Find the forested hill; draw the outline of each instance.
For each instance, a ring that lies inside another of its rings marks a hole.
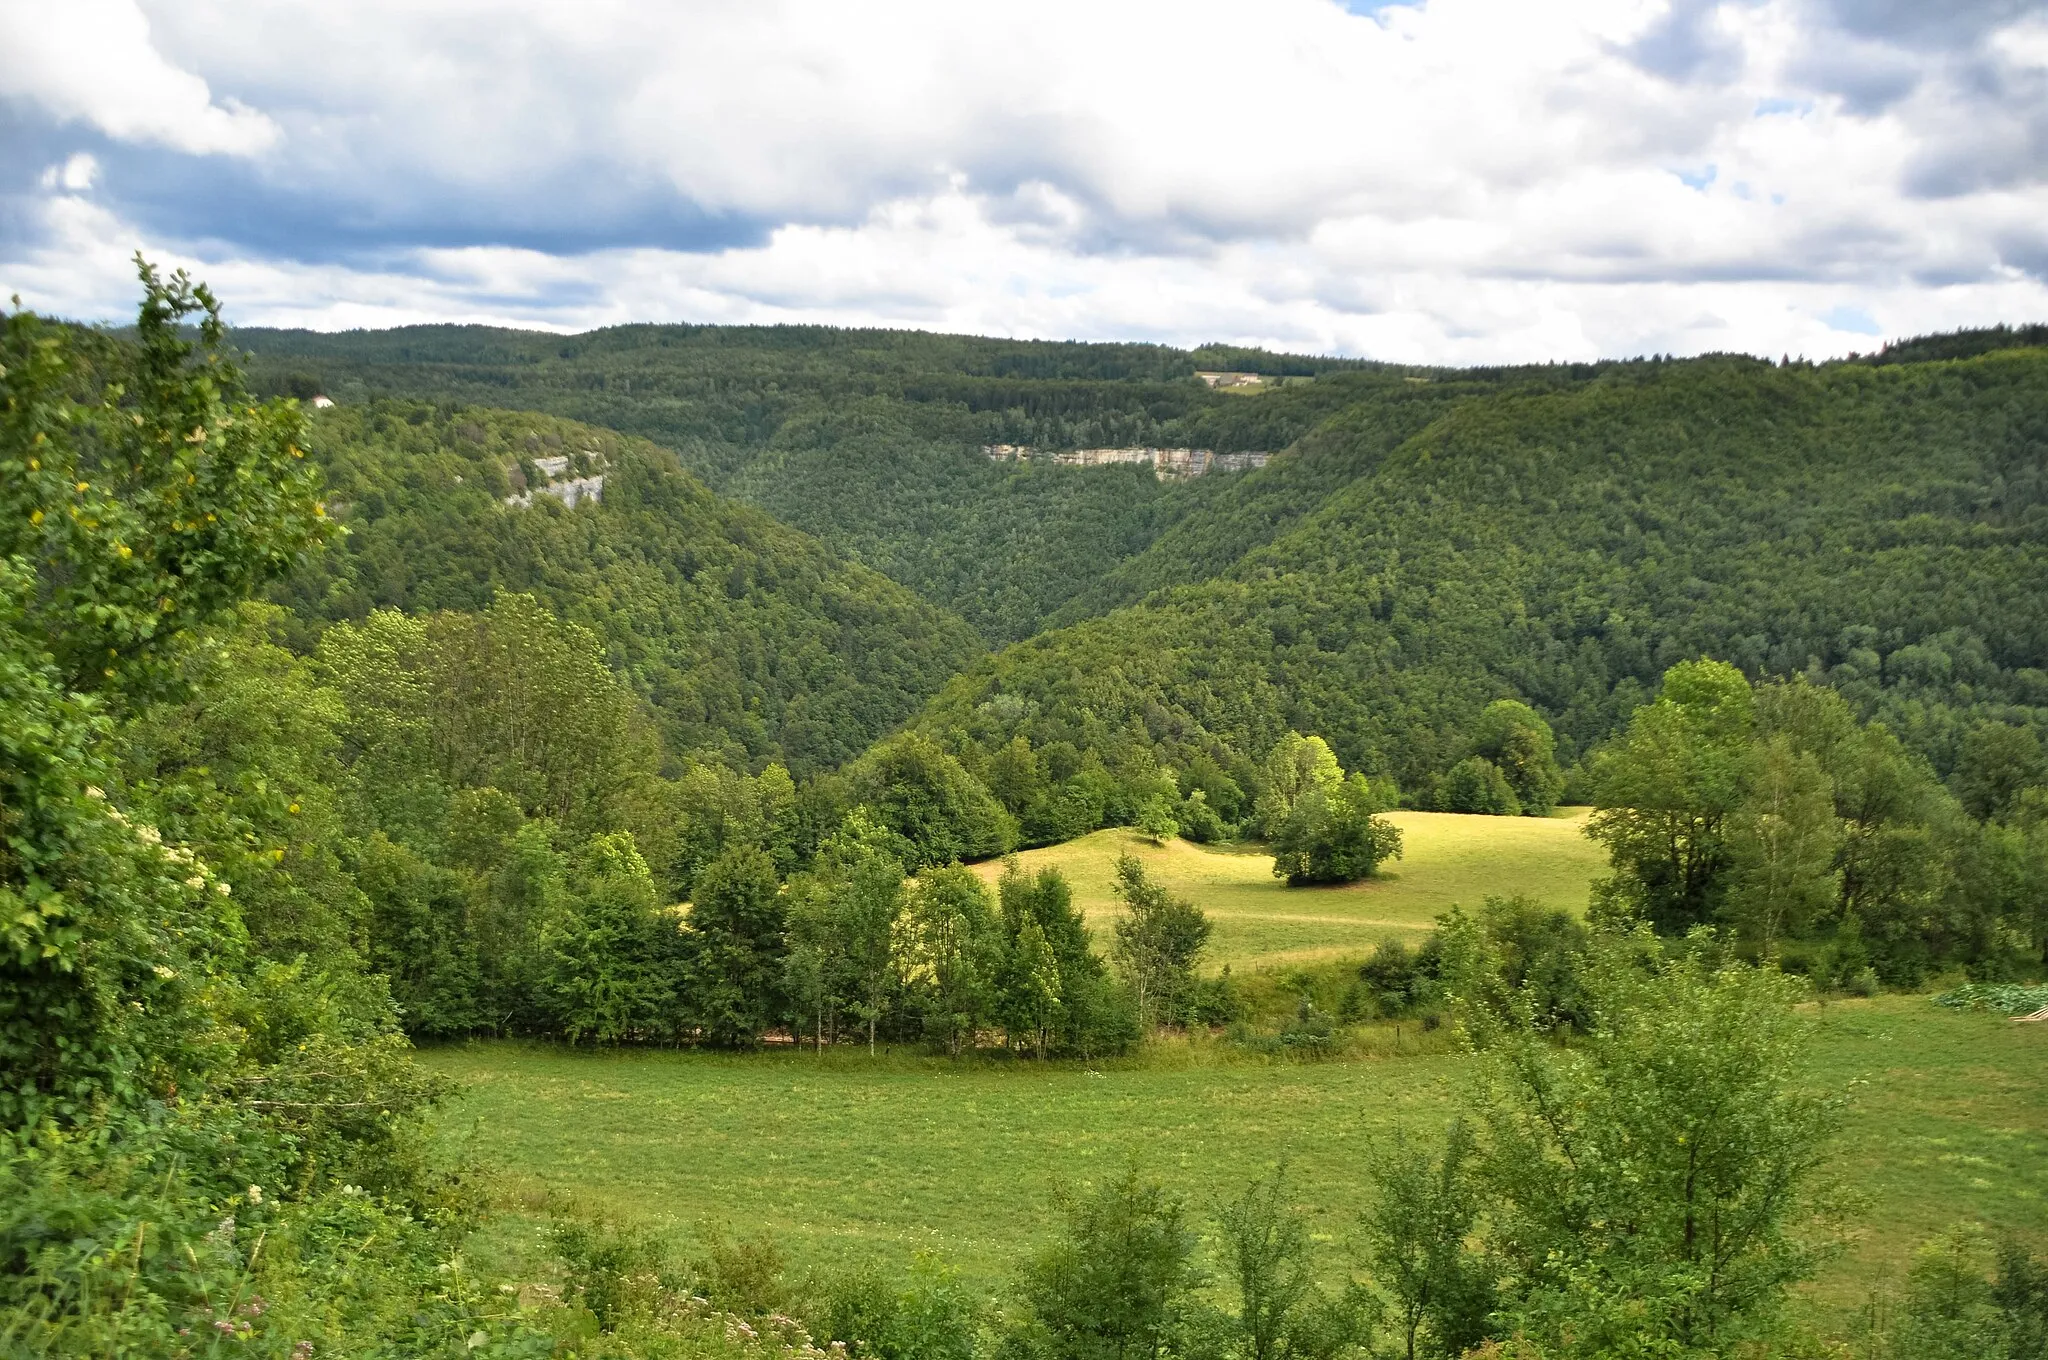
[[[1754,674],[1820,675],[1946,770],[1963,729],[1986,717],[2037,724],[2048,703],[2043,481],[2048,445],[2048,357],[2026,327],[1923,338],[1853,363],[1775,365],[1734,356],[1455,371],[1337,363],[1246,351],[1036,343],[817,328],[630,327],[575,337],[431,326],[383,333],[238,332],[271,390],[334,393],[344,421],[373,392],[437,402],[427,428],[448,432],[459,400],[548,409],[656,438],[717,488],[807,530],[971,622],[988,641],[1030,640],[976,664],[918,719],[977,771],[1017,734],[1063,769],[1093,750],[1107,769],[1185,768],[1197,751],[1239,771],[1290,727],[1327,734],[1346,764],[1393,774],[1414,793],[1463,755],[1469,718],[1491,697],[1524,697],[1554,721],[1567,763],[1611,735],[1672,660],[1718,655]],[[1146,469],[989,461],[985,441],[1057,448],[1145,443],[1278,453],[1264,470],[1162,483]],[[751,762],[772,749],[814,766],[826,747],[779,736],[773,717],[741,742]],[[1269,376],[1256,392],[1209,389],[1194,374],[1210,367]],[[382,548],[383,599],[398,599],[410,552]],[[917,678],[964,650],[947,640],[902,661]],[[762,648],[752,672],[767,676],[783,636],[732,623]],[[859,728],[918,688],[901,678]],[[811,695],[800,668],[763,692]],[[436,571],[437,589],[477,589],[463,571]],[[602,611],[584,582],[556,597]]]
[[[1355,474],[1307,514],[1215,576],[993,655],[934,702],[920,724],[976,764],[1023,735],[1032,746],[1095,751],[1110,770],[1159,761],[1183,770],[1200,753],[1240,770],[1289,728],[1325,734],[1346,766],[1393,774],[1411,793],[1467,753],[1472,720],[1490,699],[1522,697],[1552,719],[1566,761],[1614,733],[1668,664],[1696,656],[1725,658],[1755,676],[1804,672],[1835,687],[1946,771],[1967,728],[1988,717],[2040,727],[2048,717],[2048,350],[1922,364],[1784,367],[1731,358],[1631,366],[1549,392],[1507,392],[1452,401],[1405,440],[1401,431],[1427,416],[1363,402],[1317,431],[1296,466],[1254,475],[1204,522],[1185,522],[1152,548],[1258,536],[1234,521],[1284,519],[1315,461]],[[1119,574],[1171,577],[1178,564],[1137,558]]]
[[[716,491],[752,503],[961,614],[994,642],[1027,637],[1191,508],[1213,500],[1213,487],[1160,485],[1148,472],[1127,466],[1058,471],[985,458],[985,443],[1049,449],[1182,445],[1222,451],[1278,451],[1365,391],[1404,386],[1405,370],[1244,350],[1180,351],[1157,346],[1048,343],[810,327],[632,326],[568,337],[476,327],[426,327],[338,334],[238,330],[236,342],[253,350],[252,380],[261,390],[304,397],[324,392],[349,408],[375,395],[550,412],[659,441]],[[1280,386],[1252,397],[1208,389],[1194,374],[1208,365],[1268,373]]]
[[[902,721],[983,646],[958,618],[763,513],[718,497],[652,443],[545,415],[379,401],[317,412],[309,440],[348,536],[279,586],[274,594],[310,626],[362,618],[372,609],[479,611],[501,591],[534,593],[560,617],[585,625],[604,640],[613,662],[651,707],[670,751],[716,756],[742,768],[779,760],[798,773],[843,764]],[[573,508],[565,502],[573,485],[584,495]]]

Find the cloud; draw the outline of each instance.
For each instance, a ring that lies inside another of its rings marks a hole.
[[[135,244],[202,265],[244,319],[327,325],[454,318],[571,327],[627,320],[831,320],[1031,334],[1256,340],[1401,358],[1521,358],[1706,348],[1838,352],[1868,339],[1830,323],[1855,314],[1886,330],[2040,315],[2048,158],[2048,30],[2022,6],[1967,0],[1945,7],[1862,0],[1441,0],[1388,6],[1316,0],[989,3],[760,0],[649,7],[623,0],[357,0],[346,7],[270,0],[154,0],[140,9],[93,0],[115,42],[41,35],[44,71],[30,81],[0,59],[15,129],[0,153],[0,287],[73,314],[103,315]],[[128,98],[129,70],[169,83],[152,102]]]
[[[33,103],[60,120],[82,122],[113,138],[154,143],[188,154],[251,155],[274,145],[279,131],[266,116],[231,99],[216,104],[205,78],[167,63],[152,45],[148,22],[132,0],[0,0],[0,97]]]

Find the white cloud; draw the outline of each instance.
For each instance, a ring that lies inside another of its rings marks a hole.
[[[41,186],[48,190],[61,190],[68,193],[79,193],[90,189],[99,173],[98,160],[88,153],[80,152],[72,155],[62,163],[48,167],[40,178]]]
[[[31,102],[62,119],[84,121],[110,137],[158,143],[183,152],[246,155],[263,150],[276,140],[277,128],[260,113],[230,101],[216,104],[203,77],[168,64],[151,44],[148,20],[131,0],[0,0],[0,96]]]
[[[1048,0],[1033,4],[729,0],[657,7],[620,0],[362,0],[343,6],[272,0],[155,0],[102,51],[74,60],[23,96],[118,139],[175,142],[160,126],[106,112],[145,104],[108,88],[129,66],[181,82],[180,128],[215,116],[268,135],[210,217],[114,157],[51,185],[29,214],[41,235],[0,244],[0,284],[61,310],[94,315],[137,241],[199,262],[242,319],[335,326],[444,318],[576,327],[628,320],[821,320],[1034,335],[1243,340],[1425,360],[1494,360],[1726,348],[1817,354],[1870,348],[1869,322],[1888,334],[2048,314],[2048,92],[2038,20],[1906,33],[1841,29],[1824,0],[1440,0],[1358,16],[1327,0]],[[209,89],[232,90],[263,113],[212,101]],[[92,186],[95,207],[57,202]]]

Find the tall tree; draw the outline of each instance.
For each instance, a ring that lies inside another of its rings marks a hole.
[[[1137,999],[1141,1024],[1147,1028],[1184,1022],[1201,956],[1213,927],[1204,913],[1189,900],[1174,897],[1165,887],[1149,877],[1141,860],[1128,855],[1119,858],[1113,890],[1125,906],[1114,928],[1114,955]]]
[[[1836,861],[1840,837],[1830,782],[1813,755],[1795,749],[1789,738],[1780,734],[1763,746],[1759,753],[1748,798],[1734,819],[1729,842],[1731,880],[1723,910],[1742,937],[1761,956],[1771,956],[1781,935],[1803,936],[1834,904],[1837,896]]]
[[[1528,705],[1513,699],[1500,699],[1488,705],[1481,713],[1473,733],[1473,751],[1502,771],[1522,815],[1548,816],[1563,791],[1565,779],[1556,762],[1554,734],[1549,724]]]
[[[903,919],[905,944],[900,954],[910,989],[928,1035],[942,1041],[950,1055],[957,1056],[988,1017],[1001,950],[1000,933],[985,885],[971,870],[955,865],[926,871],[913,885]]]
[[[1275,876],[1284,878],[1290,886],[1353,882],[1371,876],[1383,860],[1402,857],[1402,830],[1378,815],[1384,809],[1385,792],[1359,772],[1332,788],[1314,787],[1297,800],[1272,841]]]
[[[1680,929],[1713,920],[1725,890],[1728,864],[1727,823],[1748,795],[1755,708],[1750,686],[1738,670],[1722,661],[1681,662],[1666,672],[1658,700],[1635,711],[1624,739],[1602,755],[1595,766],[1596,808],[1586,833],[1606,846],[1614,873],[1601,887],[1605,900],[1648,919],[1662,929]]]
[[[1316,792],[1333,793],[1343,783],[1343,772],[1329,745],[1319,736],[1305,736],[1291,730],[1270,749],[1262,769],[1264,787],[1256,803],[1254,814],[1263,834],[1270,838],[1278,834],[1302,799]]]
[[[871,1053],[896,967],[894,933],[904,905],[904,880],[899,839],[874,822],[863,809],[856,809],[820,850],[814,870],[791,883],[789,911],[789,961],[794,995],[811,1008],[820,1045],[836,1008],[844,1007],[865,1024]]]
[[[749,845],[729,850],[707,867],[701,875],[688,913],[692,958],[689,997],[695,1020],[708,1040],[721,1045],[752,1045],[782,1013],[785,943],[785,913],[774,863],[764,851]]]

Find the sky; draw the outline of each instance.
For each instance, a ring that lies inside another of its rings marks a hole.
[[[39,311],[100,321],[133,315],[135,251],[210,281],[234,324],[348,328],[465,321],[569,331],[627,322],[822,322],[1029,337],[1237,343],[1410,362],[1459,364],[1732,351],[1829,357],[1930,330],[2048,320],[2048,0],[1085,0],[348,0],[0,0],[0,291]]]

